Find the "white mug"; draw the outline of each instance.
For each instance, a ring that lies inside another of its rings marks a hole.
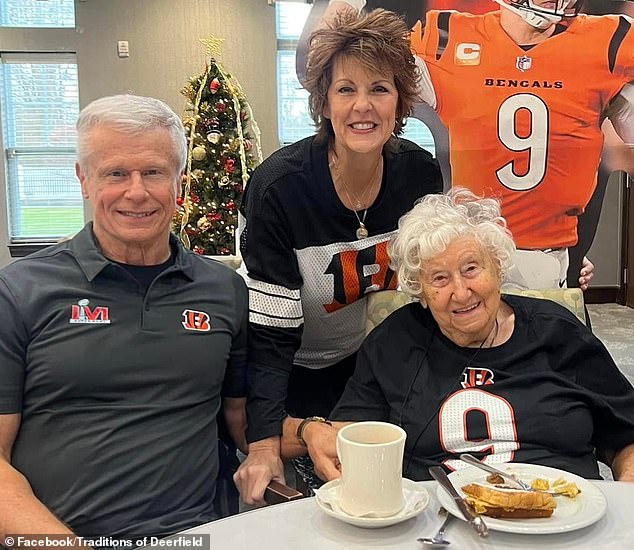
[[[337,452],[341,467],[341,473],[339,495],[339,505],[342,510],[351,516],[386,517],[397,514],[404,507],[404,498],[402,486],[402,466],[406,433],[401,427],[385,422],[368,421],[351,424],[340,429],[337,436]]]

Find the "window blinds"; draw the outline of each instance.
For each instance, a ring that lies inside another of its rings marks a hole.
[[[75,232],[83,226],[83,203],[78,182],[74,174],[75,123],[78,113],[78,90],[77,67],[74,54],[4,54],[0,55],[3,140],[5,154],[10,242],[50,242]]]

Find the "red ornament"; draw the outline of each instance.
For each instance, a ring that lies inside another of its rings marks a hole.
[[[226,106],[224,102],[220,102],[220,101],[216,103],[215,106],[216,111],[220,113],[224,113],[225,112]]]
[[[208,213],[206,216],[209,221],[216,222],[220,221],[222,218],[221,214],[217,213]]]
[[[192,249],[192,250],[195,254],[202,255],[204,254],[204,249],[201,247],[197,245],[195,245]]]
[[[182,197],[177,197],[176,202],[176,203],[178,206],[182,206],[183,205],[183,201]]]
[[[232,200],[230,200],[226,205],[227,209],[232,210],[235,208],[235,202]]]
[[[200,199],[196,194],[192,193],[190,195],[190,199],[192,203],[197,205],[198,204],[200,203]]]
[[[227,255],[230,253],[229,249],[228,249],[224,247],[220,247],[218,250],[218,253],[222,255]]]
[[[235,161],[232,159],[227,159],[225,162],[224,170],[227,172],[232,173],[235,171],[235,166],[234,168]]]
[[[220,86],[220,83],[218,79],[216,78],[215,78],[210,82],[209,87],[209,88],[212,94],[218,93],[217,92]]]

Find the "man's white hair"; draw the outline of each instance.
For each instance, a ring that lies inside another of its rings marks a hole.
[[[90,154],[88,139],[90,130],[98,126],[106,126],[124,134],[139,134],[145,131],[160,128],[165,128],[172,138],[174,159],[177,163],[177,172],[184,171],[187,158],[187,142],[183,125],[180,119],[169,106],[162,101],[154,98],[127,94],[102,97],[92,102],[81,111],[76,124],[77,132],[77,155],[80,166],[85,169],[86,161]]]

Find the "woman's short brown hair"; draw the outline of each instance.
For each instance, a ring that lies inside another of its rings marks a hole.
[[[309,107],[319,135],[323,139],[333,136],[334,132],[330,121],[323,116],[327,103],[327,93],[332,80],[334,61],[341,56],[359,61],[367,70],[392,71],[398,95],[394,134],[400,134],[416,100],[420,75],[410,48],[409,31],[403,19],[395,13],[382,9],[376,9],[368,13],[358,15],[347,9],[335,17],[328,25],[313,32],[310,37],[306,72],[303,84],[309,93]]]

